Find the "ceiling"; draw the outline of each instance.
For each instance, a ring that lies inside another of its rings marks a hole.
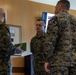
[[[45,4],[51,5],[55,6],[56,4],[59,0],[30,0],[28,1],[32,1]],[[70,2],[70,9],[75,10],[76,10],[76,5],[75,0],[69,0]]]

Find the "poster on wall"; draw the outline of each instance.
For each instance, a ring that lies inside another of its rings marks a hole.
[[[9,28],[10,32],[11,40],[13,44],[21,43],[22,41],[22,31],[21,26],[11,25],[10,23]]]
[[[11,36],[15,36],[15,30],[14,29],[10,29],[10,34]]]

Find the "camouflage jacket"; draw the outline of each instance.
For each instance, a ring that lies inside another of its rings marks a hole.
[[[76,18],[72,15],[66,12],[61,12],[60,14],[56,15],[50,19],[48,26],[47,31],[46,39],[44,44],[44,48],[45,54],[44,52],[45,59],[46,61],[50,61],[51,65],[54,66],[73,66],[71,65],[76,64]]]
[[[9,75],[11,66],[10,60],[10,56],[14,54],[14,53],[18,51],[17,47],[16,49],[15,47],[11,42],[11,40],[9,30],[7,26],[8,25],[3,24],[5,23],[0,22],[0,75],[7,75],[8,74]]]
[[[31,47],[31,52],[33,53],[34,57],[34,62],[37,63],[43,63],[44,58],[43,53],[44,52],[43,49],[43,45],[45,37],[45,34],[39,37],[37,35],[32,38],[31,40],[30,47],[31,45],[30,49]]]

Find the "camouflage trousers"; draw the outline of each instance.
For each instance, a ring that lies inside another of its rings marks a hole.
[[[1,72],[0,70],[0,75],[12,75],[12,71],[8,72],[2,70]]]
[[[44,71],[46,70],[34,70],[34,75],[51,75],[48,73]]]
[[[51,67],[51,74],[49,75],[76,75],[76,68],[75,67],[71,68],[73,67]]]
[[[10,73],[2,72],[0,72],[0,75],[12,75]]]
[[[42,63],[38,63],[34,65],[34,75],[50,75],[50,74],[46,72],[44,68],[44,64]]]
[[[76,75],[76,66],[72,67],[69,67],[69,75]]]

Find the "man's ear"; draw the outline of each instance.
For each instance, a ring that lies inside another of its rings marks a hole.
[[[60,4],[58,8],[58,11],[61,11],[62,9],[62,5]]]
[[[43,27],[46,28],[46,26]]]
[[[62,7],[62,5],[60,4],[58,4],[55,9],[55,14],[57,14],[61,11]]]
[[[5,14],[6,13],[3,13],[4,21],[2,22],[6,23],[6,18],[4,17],[6,17]]]
[[[5,13],[3,13],[4,18],[5,17]]]

